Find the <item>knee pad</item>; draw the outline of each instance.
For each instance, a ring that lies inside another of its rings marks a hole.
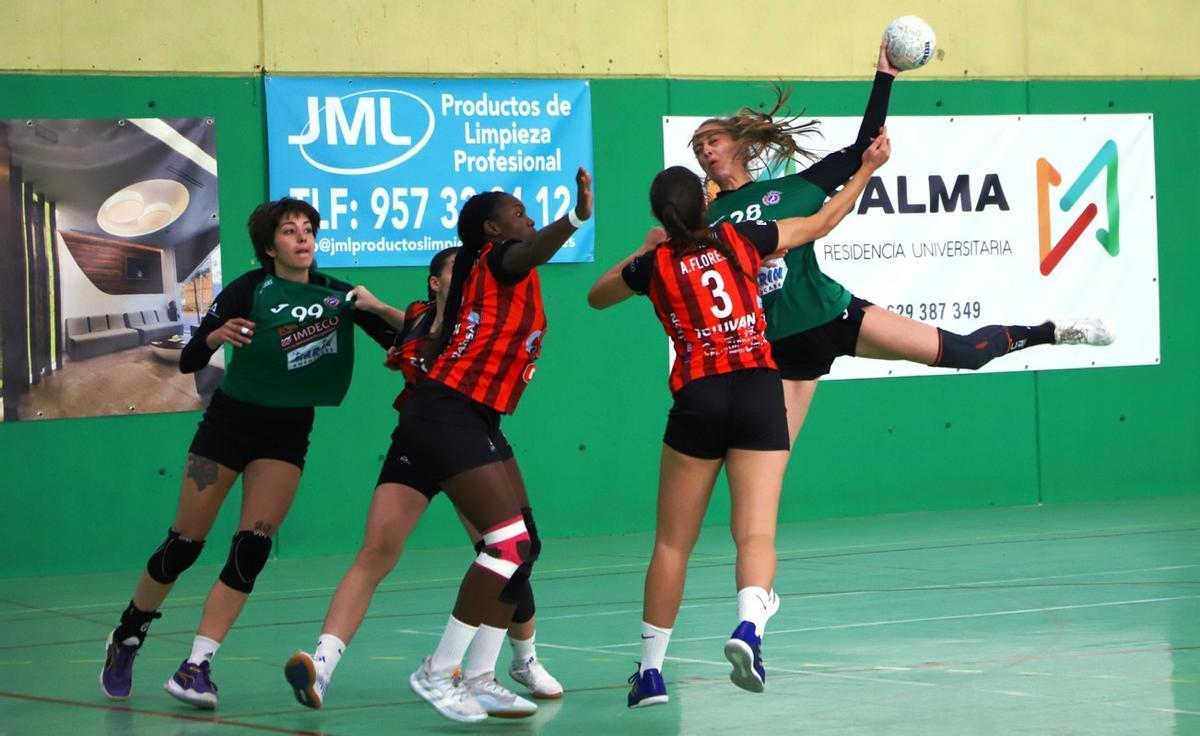
[[[146,569],[151,578],[161,584],[171,584],[197,560],[204,545],[204,541],[195,541],[170,528],[166,539],[149,558]]]
[[[247,594],[252,591],[256,579],[268,560],[272,545],[272,541],[270,537],[244,529],[233,536],[228,559],[218,578],[230,588]]]
[[[530,579],[518,572],[509,582],[501,595],[501,601],[517,603],[511,621],[520,624],[527,622],[535,615],[535,602]],[[506,598],[507,593],[516,600],[510,602]]]
[[[939,353],[932,366],[976,370],[984,366],[994,358],[1007,354],[1012,346],[1008,330],[1001,325],[988,325],[964,336],[938,328],[939,340]]]
[[[476,557],[475,564],[496,574],[507,580],[512,578],[519,568],[529,556],[530,539],[523,517],[516,516],[484,531],[482,541],[484,550]]]
[[[530,537],[530,551],[527,559],[531,563],[539,558],[542,547],[542,545],[533,516],[531,507],[522,507],[521,510],[527,531]]]

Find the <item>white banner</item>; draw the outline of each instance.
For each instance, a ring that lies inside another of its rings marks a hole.
[[[1153,119],[1149,114],[1073,116],[1050,115],[925,117],[889,117],[888,127],[893,143],[892,158],[869,184],[855,210],[828,237],[814,244],[822,269],[857,296],[920,321],[965,334],[987,324],[1037,324],[1054,317],[1097,316],[1116,329],[1117,341],[1108,347],[1066,346],[1036,347],[992,361],[982,371],[992,372],[1157,364],[1160,355]],[[848,358],[837,360],[829,378],[943,375],[954,372],[910,363]],[[690,150],[690,136],[706,117],[666,117],[664,121],[664,165],[685,165],[701,174]],[[853,142],[861,119],[840,117],[821,119],[824,138],[806,139],[803,144],[821,155]]]

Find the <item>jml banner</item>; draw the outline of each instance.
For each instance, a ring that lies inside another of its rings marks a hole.
[[[294,196],[312,203],[323,216],[317,244],[321,267],[426,265],[435,252],[457,244],[457,214],[470,195],[500,189],[521,198],[538,228],[562,216],[575,204],[575,174],[580,165],[592,170],[592,135],[589,85],[583,80],[312,78],[269,76],[266,80],[270,197]],[[592,261],[595,225],[583,226],[555,257],[555,262]]]
[[[986,324],[1037,324],[1056,317],[1097,316],[1116,328],[1117,340],[1109,347],[1062,346],[1039,347],[992,361],[984,370],[990,372],[1155,364],[1160,360],[1153,118],[1147,114],[1122,115],[1046,116],[891,117],[887,122],[894,154],[868,185],[855,209],[829,236],[814,243],[822,269],[856,295],[888,309],[953,332],[968,333]],[[842,358],[836,362],[830,378],[943,375],[951,371],[900,362]],[[689,146],[690,136],[705,118],[664,117],[664,163],[686,165],[700,173]],[[821,138],[801,140],[821,155],[854,142],[859,118],[824,118]],[[751,211],[733,215],[753,219]]]

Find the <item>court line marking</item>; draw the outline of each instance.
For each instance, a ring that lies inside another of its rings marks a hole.
[[[934,590],[970,590],[978,586],[1037,581],[1047,581],[1080,577],[1118,575],[1145,572],[1156,572],[1200,567],[1196,564],[1160,566],[1115,570],[1102,570],[1052,575],[939,584],[875,590],[790,594],[807,598],[829,598],[900,592],[914,592]],[[539,615],[538,621],[566,620],[604,616],[627,615],[641,612],[641,607],[603,611],[584,611],[579,613]],[[80,644],[91,640],[74,640],[63,642],[42,642],[0,645],[0,651],[48,646]],[[700,603],[684,604],[680,610],[732,605],[733,601],[726,597]],[[285,625],[297,625],[311,622],[306,620],[291,622],[274,622],[237,627],[244,630]],[[175,632],[161,632],[155,637],[167,640],[173,635],[186,636],[192,634],[192,630]],[[612,605],[612,601],[599,601],[594,603],[571,605],[587,607]],[[444,615],[444,611],[434,611],[426,614],[407,612],[403,615]],[[377,622],[388,617],[383,615],[367,616]],[[1162,581],[1154,584],[1169,584],[1174,581]],[[96,623],[83,618],[76,617],[90,623]],[[687,641],[691,639],[678,639],[675,641]],[[615,647],[622,645],[605,645]]]
[[[0,690],[0,697],[18,700],[99,710],[125,712],[132,714],[215,725],[302,736],[334,736],[330,732],[299,730],[281,727],[229,720],[214,716],[203,716],[135,708],[119,705],[91,703],[80,701],[10,692]]]
[[[907,540],[870,544],[804,548],[777,551],[779,562],[787,562],[881,553],[914,552],[950,548],[981,546],[1017,542],[1043,542],[1118,536],[1129,536],[1159,532],[1200,530],[1192,521],[1186,524],[1138,524],[1120,527],[1093,527],[1058,533],[1040,533],[1036,536],[1025,534],[1004,534],[971,539],[945,537],[926,540]],[[570,579],[578,575],[567,575],[560,578],[551,577],[556,574],[567,573],[616,571],[626,568],[644,569],[649,557],[647,552],[646,562],[628,563],[543,570],[542,581],[549,582],[558,579]],[[43,613],[54,613],[93,608],[121,607],[124,601],[47,607],[22,604]],[[269,591],[264,590],[257,596],[257,600],[269,600],[274,596],[334,591],[337,585]],[[462,576],[457,576],[430,578],[409,581],[406,585],[414,587],[436,583],[458,583]],[[699,567],[727,565],[736,558],[734,554],[712,555],[712,559]],[[174,602],[195,603],[202,602],[207,596],[207,592],[199,595],[173,597]],[[0,579],[0,583],[24,580],[28,578],[10,577]],[[0,622],[9,614],[20,614],[28,611],[0,612]],[[402,592],[411,588],[382,589],[376,592]],[[289,558],[288,562],[303,562],[300,558]],[[723,526],[712,526],[705,529],[723,529]],[[813,522],[789,522],[788,524],[804,524]],[[569,541],[576,538],[564,538],[556,541]],[[648,535],[652,532],[630,533]],[[428,548],[424,551],[444,548]]]
[[[786,634],[839,630],[942,621],[1043,613],[1047,612],[1146,604],[1172,601],[1200,599],[1200,595],[1187,595],[1140,599],[1054,606],[938,616],[902,619],[895,619],[773,630],[770,633],[773,638]],[[728,638],[722,635],[682,638],[674,639],[675,642],[684,642],[707,641]],[[640,646],[640,642],[624,642],[617,644],[600,645],[599,649],[608,650]]]
[[[1013,690],[973,686],[968,687],[945,683],[893,679],[884,676],[871,677],[842,673],[818,672],[777,667],[772,667],[770,672],[833,679],[840,679],[873,684],[880,683],[917,687],[931,687],[982,693],[1034,698],[1086,706],[1106,706],[1126,710],[1156,712],[1177,715],[1200,715],[1200,710],[1192,710],[1098,701],[1063,698],[1052,695]],[[665,660],[692,664],[711,665],[727,670],[729,662],[670,656]],[[595,648],[561,645],[539,642],[538,647],[578,651],[588,653],[608,653],[608,650],[599,650]],[[944,670],[942,671],[981,674],[981,670]],[[685,680],[675,680],[678,685],[692,685]],[[718,683],[714,682],[693,684],[705,686]]]

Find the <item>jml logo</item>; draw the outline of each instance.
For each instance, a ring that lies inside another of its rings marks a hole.
[[[1107,228],[1096,228],[1095,237],[1111,257],[1119,254],[1119,226],[1120,214],[1118,188],[1118,151],[1116,143],[1110,139],[1101,146],[1093,158],[1059,200],[1059,208],[1065,213],[1073,208],[1089,185],[1097,178],[1103,169],[1107,169],[1106,190]],[[1040,261],[1040,271],[1045,277],[1051,273],[1097,215],[1098,207],[1094,202],[1088,204],[1057,243],[1051,246],[1050,187],[1062,184],[1061,174],[1044,157],[1037,160],[1037,194]]]
[[[435,127],[433,109],[418,96],[401,90],[377,89],[358,92],[340,97],[307,97],[307,122],[299,134],[287,136],[288,144],[297,146],[304,159],[317,169],[334,174],[357,175],[376,173],[393,167],[412,157],[424,147],[432,135]]]

